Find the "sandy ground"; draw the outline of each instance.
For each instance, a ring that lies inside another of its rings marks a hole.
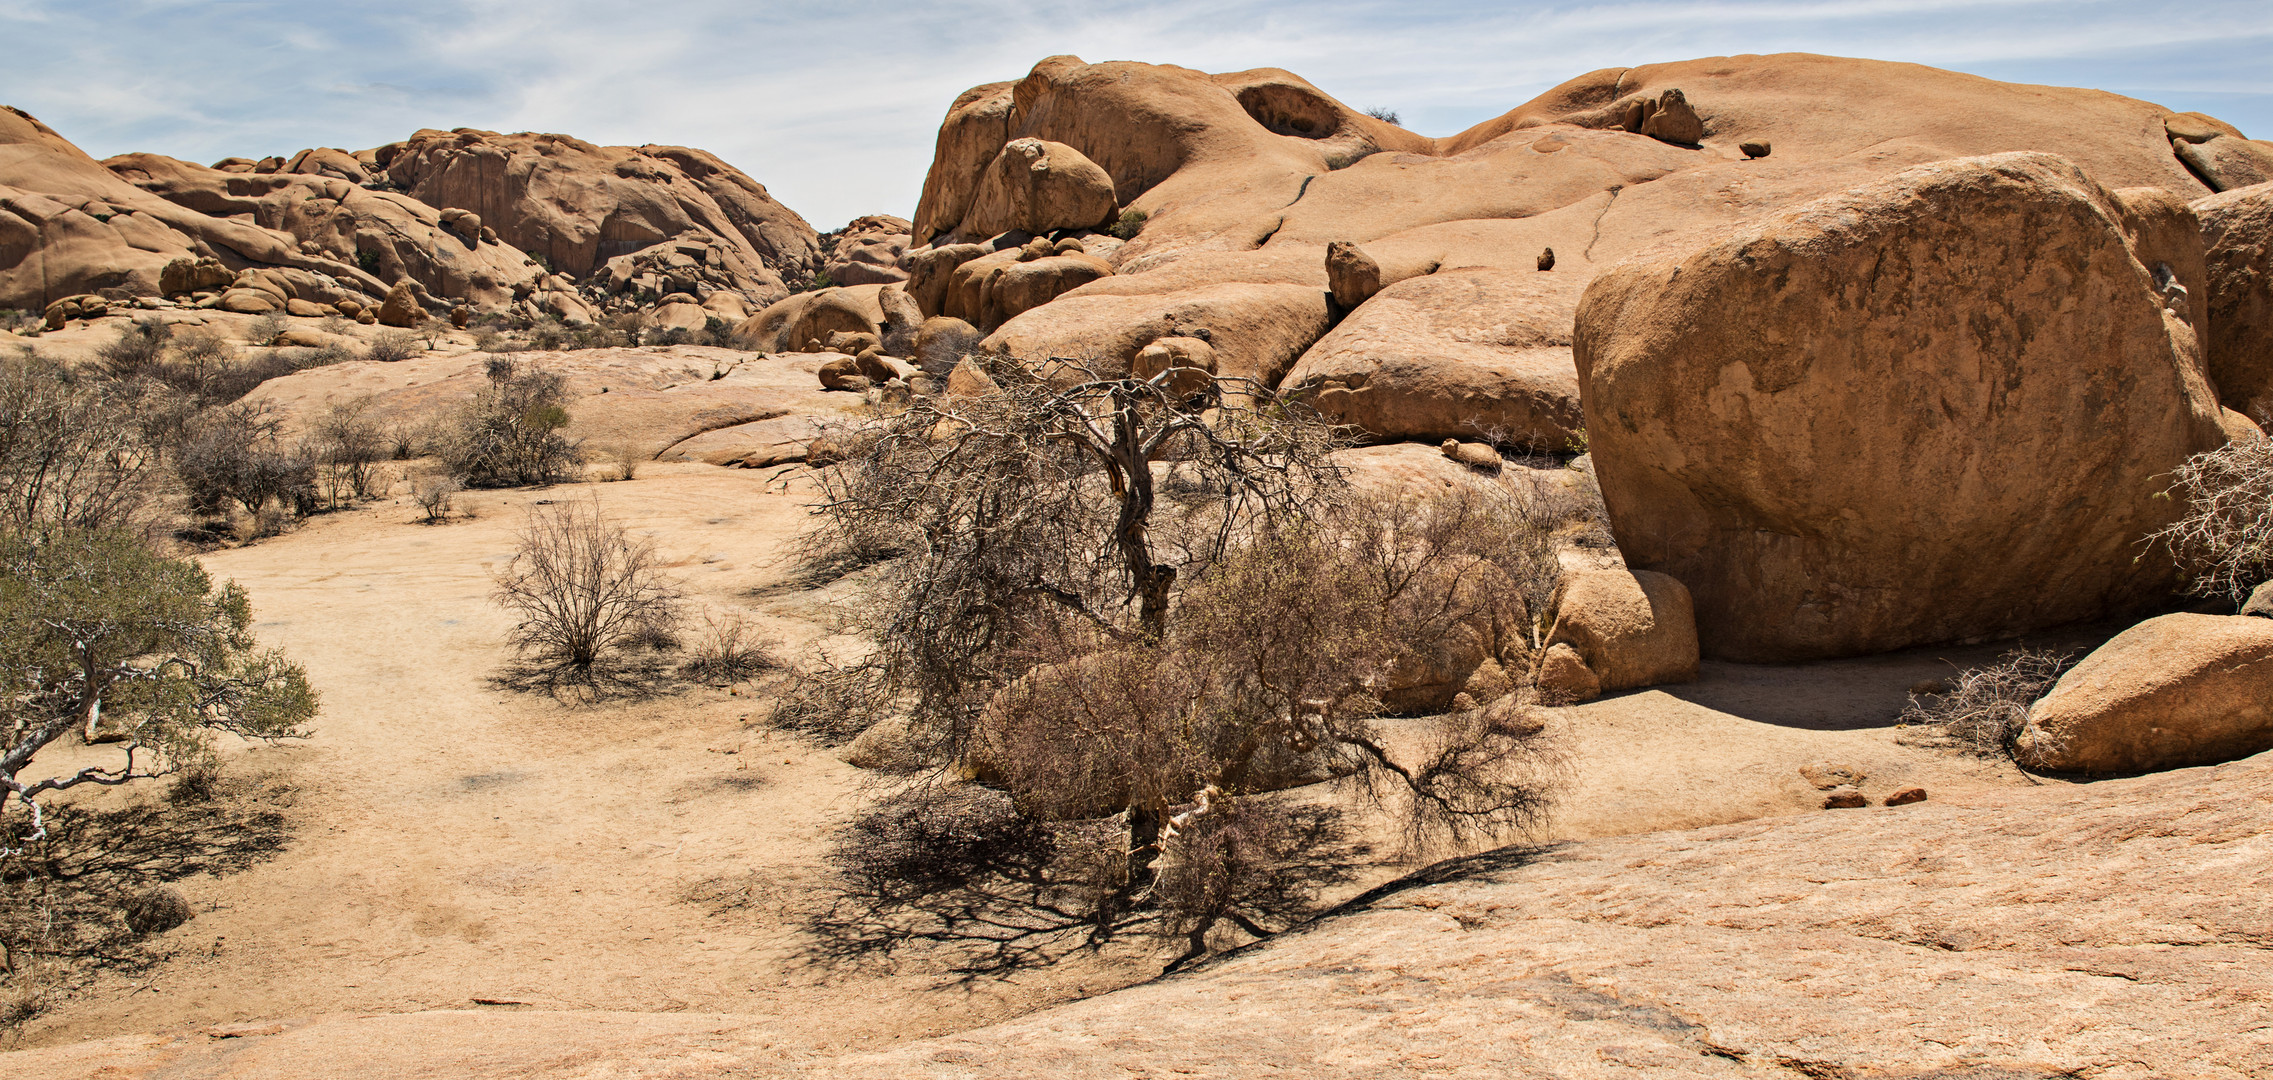
[[[205,556],[207,568],[250,589],[261,635],[307,665],[325,709],[305,743],[231,750],[233,770],[279,770],[297,790],[294,837],[283,854],[244,873],[183,883],[200,914],[168,936],[174,955],[144,979],[108,978],[25,1027],[17,1048],[112,1040],[77,1050],[0,1055],[53,1076],[200,1075],[213,1054],[269,1061],[212,1075],[464,1075],[501,1066],[483,1047],[548,1057],[663,1045],[677,1062],[711,1036],[799,1057],[972,1027],[1144,978],[1158,962],[1140,949],[1108,961],[1067,964],[1010,982],[953,988],[925,969],[829,975],[807,965],[787,914],[814,894],[828,831],[862,805],[864,777],[823,748],[766,729],[755,698],[714,688],[633,705],[578,708],[491,688],[510,620],[488,600],[491,569],[505,559],[529,502],[589,497],[654,539],[703,604],[746,610],[796,653],[828,635],[824,597],[760,589],[783,578],[785,544],[804,525],[806,495],[790,473],[659,464],[633,482],[465,495],[460,520],[425,526],[407,500],[321,517],[287,536]],[[1708,664],[1699,683],[1624,694],[1560,712],[1554,721],[1575,768],[1551,838],[1595,837],[1824,810],[1798,766],[1826,760],[1863,768],[1874,797],[1911,784],[1947,794],[2034,782],[2009,769],[1905,744],[1893,721],[1911,685],[1994,655],[1986,646],[1782,668]],[[333,1018],[325,1032],[392,1014],[388,1070],[359,1067],[316,1037],[292,1041],[312,1016]],[[198,1033],[217,1024],[282,1021],[281,1035],[217,1041]],[[1370,882],[1408,869],[1383,865]]]

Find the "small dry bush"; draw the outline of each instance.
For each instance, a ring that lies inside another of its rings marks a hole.
[[[1912,695],[1897,722],[1929,728],[1955,748],[1977,756],[2015,758],[2015,741],[2026,723],[2030,707],[2044,696],[2073,663],[2072,655],[2022,647],[2005,654],[1994,664],[1962,671],[1947,682],[1949,689],[1940,695]]]
[[[527,343],[530,348],[546,351],[560,350],[569,347],[572,340],[570,330],[556,320],[548,319],[531,326],[527,332]]]
[[[332,508],[380,497],[383,480],[391,487],[391,478],[378,467],[390,449],[382,426],[372,414],[372,400],[367,396],[333,405],[312,425],[310,447],[303,453],[317,463],[319,488]]]
[[[736,611],[723,614],[705,610],[702,628],[679,669],[680,677],[712,685],[730,685],[785,668],[774,643],[761,635],[743,612]]]
[[[826,745],[839,745],[853,739],[869,726],[892,713],[896,696],[880,669],[868,664],[837,665],[825,661],[788,668],[786,681],[777,694],[768,720],[776,727],[807,736]]]
[[[523,486],[576,480],[583,464],[582,446],[559,433],[568,423],[565,380],[555,373],[520,368],[511,360],[496,357],[488,363],[488,385],[457,416],[454,423],[443,431],[438,449],[446,467],[471,487]]]
[[[144,317],[121,328],[114,340],[97,347],[95,351],[96,360],[105,374],[117,379],[130,379],[153,374],[161,365],[173,332],[169,325],[156,317]]]
[[[272,345],[291,325],[283,314],[269,313],[260,316],[244,326],[244,339],[247,343],[258,346]]]
[[[2226,598],[2238,606],[2259,583],[2273,577],[2273,438],[2247,442],[2239,441],[2193,456],[2172,472],[2173,483],[2163,496],[2181,499],[2186,510],[2179,519],[2148,537],[2148,544],[2164,546],[2187,577],[2187,589],[2195,595]]]
[[[664,574],[662,560],[650,538],[633,537],[621,523],[603,514],[596,500],[534,506],[520,535],[514,558],[496,575],[495,601],[521,619],[508,638],[520,658],[498,681],[514,689],[574,690],[580,693],[651,692],[660,684],[661,670],[651,654],[676,645],[675,632],[682,619],[683,595],[679,583]]]
[[[629,481],[635,479],[639,468],[647,459],[638,446],[627,442],[604,447],[601,452],[604,479],[615,481]]]
[[[397,362],[409,359],[427,350],[426,342],[418,334],[406,329],[389,328],[378,332],[371,339],[364,352],[364,360],[383,362]]]
[[[454,496],[464,488],[457,478],[446,473],[433,473],[417,479],[413,487],[413,496],[422,512],[424,522],[431,524],[439,524],[445,522],[452,508]]]

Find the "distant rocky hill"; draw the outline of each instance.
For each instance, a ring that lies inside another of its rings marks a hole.
[[[209,167],[154,154],[128,154],[97,162],[28,113],[0,111],[0,307],[39,311],[66,297],[96,293],[114,299],[220,290],[247,269],[276,270],[295,298],[327,307],[345,298],[372,309],[397,284],[406,283],[418,305],[437,315],[456,307],[580,323],[616,311],[685,298],[728,322],[738,321],[822,272],[830,254],[807,221],[772,198],[761,183],[704,151],[681,147],[601,147],[565,135],[424,130],[401,142],[361,151],[315,148],[285,157],[225,159]],[[218,265],[165,278],[167,264],[200,258]]]

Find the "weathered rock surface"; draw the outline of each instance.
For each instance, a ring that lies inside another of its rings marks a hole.
[[[844,1077],[1252,1075],[1262,1071],[1326,1078],[1419,1075],[1653,1077],[1759,1076],[2181,1076],[2239,1080],[2273,1071],[2273,1049],[2260,1036],[2264,1001],[2273,991],[2267,916],[2254,898],[2273,885],[2273,760],[2261,757],[2229,765],[2084,786],[2017,789],[1883,810],[1813,814],[1526,851],[1515,849],[1433,867],[1300,931],[1181,975],[957,1035],[777,1067],[782,1074]]]
[[[1117,276],[1088,284],[1006,322],[983,341],[983,349],[1040,366],[1056,358],[1074,358],[1107,378],[1126,374],[1137,352],[1159,338],[1207,332],[1221,375],[1253,380],[1265,386],[1275,386],[1301,353],[1328,328],[1327,294],[1306,286],[1234,282],[1156,294],[1114,291],[1125,279]]]
[[[2207,196],[2192,204],[2200,221],[2207,268],[2205,288],[2197,291],[2193,303],[2209,321],[2203,344],[2212,381],[2223,404],[2249,417],[2273,416],[2273,182]]]
[[[1586,283],[1580,275],[1476,268],[1445,271],[1407,279],[1383,288],[1301,355],[1282,383],[1335,423],[1351,425],[1380,440],[1492,437],[1507,444],[1560,452],[1582,424],[1577,373],[1571,358],[1569,312]]]
[[[325,277],[368,295],[384,293],[385,283],[353,264],[302,251],[296,236],[242,221],[208,216],[135,187],[28,114],[0,105],[0,308],[40,310],[65,297],[111,290],[121,295],[157,295],[165,265],[180,259],[214,258],[232,272],[255,266],[290,268]]]
[[[2273,181],[2273,144],[2221,133],[2198,143],[2188,139],[2173,139],[2176,155],[2206,185],[2217,191],[2227,191]]]
[[[2064,160],[2041,154],[2008,154],[1927,165],[1748,224],[1712,243],[1663,246],[1597,277],[1578,309],[1575,346],[1595,467],[1628,565],[1671,573],[1694,592],[1705,654],[1754,661],[1852,654],[2001,634],[2133,611],[2169,594],[2170,572],[2134,562],[2137,541],[2173,514],[2160,477],[2188,455],[2225,441],[2190,325],[2167,311],[2151,270],[2136,258],[2116,198]]]
[[[1599,697],[1602,691],[1601,680],[1575,648],[1565,642],[1559,642],[1547,648],[1540,660],[1534,683],[1544,702],[1556,705],[1585,702]]]
[[[886,284],[907,281],[909,272],[899,264],[907,249],[911,225],[906,219],[885,215],[869,215],[854,220],[841,229],[824,263],[824,272],[831,283],[838,285]]]
[[[1008,140],[985,169],[975,191],[969,212],[958,225],[955,233],[969,239],[982,239],[1013,230],[1035,235],[1066,229],[1095,229],[1107,224],[1117,207],[1113,178],[1080,151],[1061,143],[1029,137]]]
[[[886,311],[882,290],[896,286],[869,285],[823,289],[795,294],[770,305],[735,328],[733,334],[739,340],[765,352],[815,352],[827,347],[831,333],[866,333],[881,341],[895,330],[915,331],[918,327],[895,322],[894,313]],[[905,320],[909,313],[900,313],[899,318]]]
[[[302,250],[347,265],[366,267],[378,279],[390,282],[411,280],[430,298],[460,300],[486,310],[499,309],[534,288],[540,271],[522,250],[493,242],[482,244],[478,230],[471,239],[449,225],[446,212],[395,192],[367,190],[350,181],[319,174],[222,172],[156,154],[127,154],[103,162],[111,171],[138,187],[192,211],[217,218],[238,218],[293,237]]]
[[[2273,748],[2273,621],[2254,617],[2175,613],[2147,620],[2116,636],[2075,665],[2032,710],[2018,742],[2015,755],[2029,766],[2054,772],[2127,773],[2225,762]]]
[[[470,210],[505,243],[538,256],[553,270],[581,279],[615,258],[692,235],[720,243],[728,281],[760,306],[786,294],[785,278],[801,277],[820,268],[822,254],[815,231],[802,218],[773,199],[763,185],[704,151],[675,146],[602,147],[566,135],[534,133],[506,134],[465,128],[450,131],[426,130],[369,152],[388,182],[428,206]]]
[[[1695,680],[1699,659],[1697,630],[1690,594],[1680,581],[1659,572],[1604,569],[1569,574],[1557,592],[1551,644],[1569,644],[1599,679],[1604,692]]]

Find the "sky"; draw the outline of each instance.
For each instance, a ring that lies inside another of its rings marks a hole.
[[[1588,70],[1727,54],[1799,51],[1917,62],[2012,81],[2094,87],[2221,117],[2257,137],[2273,137],[2273,0],[2205,0],[2169,5],[2089,0],[1673,0],[1595,4],[1421,0],[1376,4],[1329,0],[978,0],[874,2],[431,0],[0,0],[0,101],[33,114],[96,157],[143,150],[204,162],[324,146],[360,149],[402,139],[420,127],[555,131],[603,144],[680,144],[708,149],[753,176],[820,229],[833,228],[862,213],[912,214],[940,118],[964,88],[1019,77],[1046,55],[1172,63],[1210,71],[1285,67],[1355,108],[1391,108],[1422,135],[1450,135]]]

